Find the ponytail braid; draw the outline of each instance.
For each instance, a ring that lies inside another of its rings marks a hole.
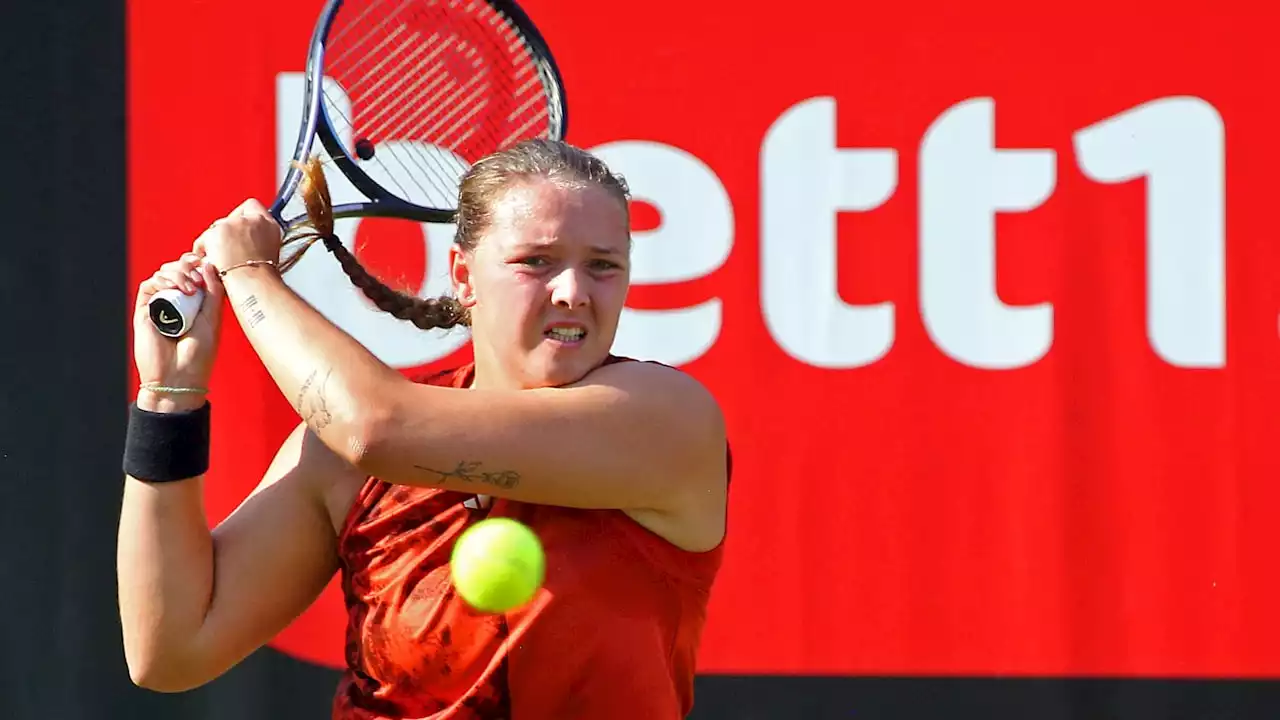
[[[353,253],[333,234],[334,220],[327,183],[318,158],[314,158],[299,166],[303,173],[300,193],[307,209],[309,230],[294,237],[289,242],[302,242],[301,247],[280,264],[281,272],[285,272],[296,264],[306,250],[318,240],[333,254],[348,277],[377,308],[399,319],[411,322],[420,329],[446,329],[470,323],[466,311],[456,299],[448,297],[422,298],[396,291],[380,281],[361,265]]]
[[[333,234],[323,237],[324,246],[334,255],[349,278],[379,309],[399,319],[409,321],[422,329],[451,328],[464,322],[465,310],[455,299],[447,297],[425,299],[395,291],[377,279],[360,264],[354,255]]]

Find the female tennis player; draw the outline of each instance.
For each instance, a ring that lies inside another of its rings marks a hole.
[[[371,278],[332,236],[321,174],[310,166],[307,202],[317,235],[378,306],[424,328],[469,325],[475,361],[417,382],[388,367],[290,290],[280,275],[280,228],[259,203],[249,200],[204,233],[185,256],[165,265],[139,286],[134,318],[135,360],[143,385],[130,412],[118,569],[125,651],[134,682],[159,691],[180,692],[211,681],[271,638],[304,610],[339,570],[348,610],[346,668],[334,701],[334,719],[485,718],[656,720],[684,718],[691,709],[696,653],[725,537],[729,460],[722,411],[701,384],[674,368],[610,355],[628,286],[630,238],[627,185],[598,159],[564,143],[531,141],[491,156],[471,167],[461,186],[456,242],[450,257],[454,297],[424,300],[399,295]],[[301,418],[253,493],[211,532],[202,509],[202,477],[208,466],[209,383],[223,301],[230,306],[260,359]],[[514,612],[485,615],[467,606],[450,586],[447,561],[456,535],[486,515],[515,517],[537,531],[547,551],[546,584],[534,600]],[[147,299],[163,287],[209,293],[194,330],[176,342],[158,335],[147,314]]]

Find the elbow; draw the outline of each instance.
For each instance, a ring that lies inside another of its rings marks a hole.
[[[174,645],[158,642],[156,638],[147,639],[130,636],[126,627],[124,657],[130,679],[135,686],[155,692],[169,694],[186,692],[207,684],[221,673],[207,659],[203,653],[197,652],[194,645]]]
[[[184,684],[175,682],[158,674],[142,671],[135,671],[131,666],[130,671],[130,677],[134,685],[140,688],[154,692],[166,694],[174,694],[181,693],[194,688],[195,685]]]
[[[364,411],[351,424],[342,447],[337,449],[342,457],[351,465],[367,475],[384,476],[387,466],[386,459],[391,454],[392,430],[396,424],[393,409],[375,406]]]
[[[158,693],[172,694],[185,692],[203,685],[208,680],[198,678],[195,674],[188,671],[179,664],[160,657],[139,659],[135,657],[126,657],[130,679],[135,686]]]
[[[393,415],[396,411],[394,402],[386,399],[391,396],[390,392],[379,390],[365,390],[363,394],[347,394],[341,411],[317,413],[301,412],[301,419],[309,435],[313,436],[333,454],[354,468],[368,475],[373,475],[372,468],[376,467],[378,456],[385,445],[388,432],[394,421]]]

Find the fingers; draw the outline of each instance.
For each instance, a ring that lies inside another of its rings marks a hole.
[[[231,214],[232,217],[238,215],[244,217],[266,216],[271,217],[266,208],[257,200],[253,198],[249,198],[240,204]]]
[[[170,280],[187,294],[192,294],[204,285],[204,277],[200,270],[203,260],[201,256],[194,252],[187,252],[179,260],[163,265],[157,274]]]
[[[249,257],[268,257],[273,252],[278,252],[278,245],[283,237],[283,230],[276,219],[264,205],[255,199],[251,198],[244,201],[228,214],[210,224],[193,243],[193,251],[201,255],[213,255],[225,263],[229,255],[234,258]]]
[[[207,275],[201,270],[206,264],[202,256],[194,252],[188,252],[175,261],[163,264],[154,274],[139,285],[139,304],[145,303],[156,293],[165,289],[177,289],[188,295],[193,294],[207,285]]]
[[[212,229],[222,222],[229,221],[233,221],[238,218],[250,218],[265,217],[274,220],[268,209],[259,201],[254,198],[248,198],[237,206],[225,216],[216,220],[211,224],[209,229]]]

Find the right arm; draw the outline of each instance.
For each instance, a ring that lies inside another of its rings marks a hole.
[[[315,600],[338,568],[335,528],[324,499],[331,489],[352,480],[355,472],[300,425],[286,440],[256,490],[211,533],[202,504],[202,478],[152,485],[127,476],[118,542],[118,585],[125,654],[132,680],[140,686],[163,692],[182,692],[213,680],[273,637]]]
[[[126,475],[117,550],[118,597],[126,659],[133,682],[156,691],[177,692],[209,682],[272,638],[316,598],[337,569],[335,522],[327,506],[341,504],[335,489],[359,483],[358,472],[300,426],[282,446],[255,491],[211,533],[203,507],[202,476],[166,483],[148,483]],[[133,318],[135,364],[141,381],[195,388],[207,387],[215,356],[223,297],[220,285],[198,258],[189,254],[164,266],[139,286]],[[202,285],[210,292],[190,332],[176,341],[161,336],[151,324],[147,303],[162,288],[178,288],[189,295]],[[194,409],[204,403],[203,395],[158,395],[143,389],[136,400],[143,411],[170,412]]]

